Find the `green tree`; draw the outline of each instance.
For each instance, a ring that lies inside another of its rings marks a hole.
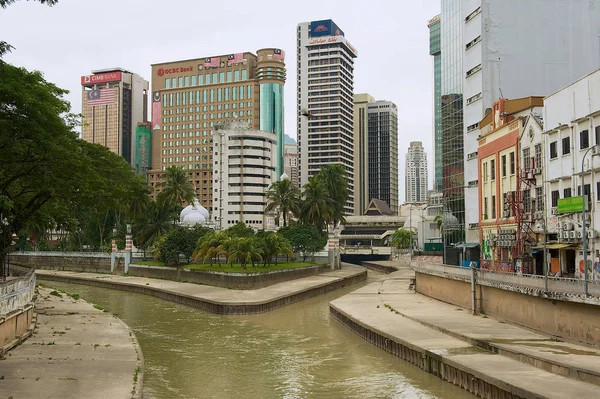
[[[81,221],[73,222],[84,211],[91,212],[109,207],[117,209],[145,190],[146,182],[132,176],[133,172],[124,159],[98,145],[79,140],[75,128],[78,119],[70,113],[70,104],[61,98],[67,92],[44,80],[41,72],[31,72],[0,61],[0,218],[3,222],[0,232],[0,261],[4,256],[14,234],[26,233],[35,226],[51,229],[57,228],[82,229],[86,226]],[[103,239],[110,235],[102,233]]]
[[[392,236],[392,241],[393,245],[397,248],[407,248],[411,245],[412,241],[412,237],[413,233],[411,231],[403,229],[398,229]]]
[[[330,197],[327,192],[325,185],[320,180],[313,176],[305,186],[302,194],[303,198],[301,209],[300,221],[304,224],[309,224],[315,226],[320,230],[323,230],[327,223],[332,220],[333,205]]]
[[[286,238],[279,234],[274,232],[259,232],[256,236],[256,245],[262,250],[263,260],[263,267],[273,263],[273,258],[275,258],[275,264],[277,264],[277,259],[278,255],[294,256],[290,242]]]
[[[184,257],[187,265],[194,256],[197,244],[204,236],[212,235],[212,230],[201,226],[197,226],[191,229],[183,227],[178,227],[166,233],[159,241],[157,248],[157,258],[166,265],[172,264],[179,265],[180,256]]]
[[[255,267],[255,263],[262,260],[262,253],[261,249],[257,246],[255,237],[245,237],[243,238],[237,238],[234,243],[231,251],[229,255],[229,261],[232,262],[236,260],[238,261],[243,269],[246,269],[248,263],[252,263],[252,267]]]
[[[163,181],[157,184],[157,188],[161,189],[161,190],[157,197],[159,203],[160,203],[167,207],[172,208],[180,207],[184,203],[192,203],[195,198],[195,191],[187,172],[183,167],[174,166],[170,166],[166,168]]]
[[[157,242],[159,238],[173,228],[172,219],[172,212],[168,209],[158,204],[154,201],[150,201],[142,214],[137,219],[134,225],[134,232],[133,239],[135,246],[145,251],[150,248]]]
[[[440,213],[440,215],[438,215],[434,218],[434,222],[435,222],[439,231],[443,234],[443,226],[444,220],[443,222],[443,217]]]
[[[253,237],[255,233],[254,230],[243,222],[239,222],[234,225],[224,230],[225,233],[230,236],[236,238],[244,238]]]
[[[300,254],[305,262],[307,257],[312,257],[317,252],[321,251],[327,243],[327,233],[317,228],[313,225],[301,225],[295,224],[282,228],[277,232],[290,241],[291,249],[294,253]]]
[[[210,261],[211,267],[215,258],[216,258],[218,266],[221,266],[220,261],[220,256],[223,249],[222,244],[227,236],[223,231],[218,231],[220,232],[206,234],[197,240],[195,249],[192,255],[194,261],[200,261],[203,263]]]
[[[268,203],[265,209],[266,212],[270,212],[275,211],[283,216],[283,227],[287,226],[287,220],[290,215],[297,217],[300,213],[300,189],[288,179],[284,179],[271,184],[266,194],[266,198]]]
[[[332,209],[330,212],[330,218],[327,222],[333,223],[334,227],[345,221],[344,216],[344,209],[349,197],[348,182],[348,178],[346,170],[342,164],[330,164],[323,167],[316,176],[317,179],[323,183],[328,194],[331,199],[330,205]]]

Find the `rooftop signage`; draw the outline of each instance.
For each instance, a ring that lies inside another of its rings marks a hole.
[[[162,76],[177,73],[181,73],[190,72],[194,71],[194,69],[191,65],[187,67],[166,68],[158,68],[157,73],[158,76]]]
[[[122,72],[110,72],[108,73],[97,74],[82,76],[81,79],[81,85],[91,85],[95,84],[102,83],[117,81],[122,81]]]

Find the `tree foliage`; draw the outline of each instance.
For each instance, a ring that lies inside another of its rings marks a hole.
[[[197,226],[193,228],[178,227],[171,230],[159,238],[156,246],[155,257],[166,265],[179,265],[180,256],[186,259],[185,264],[189,263],[194,255],[197,244],[203,237],[211,235],[212,230],[201,226]]]
[[[323,230],[332,219],[333,211],[333,204],[329,195],[323,182],[314,176],[309,181],[303,188],[304,190],[302,194],[303,198],[301,209],[300,221],[304,224],[315,226],[318,230]]]
[[[157,188],[161,189],[161,190],[157,197],[159,203],[168,208],[180,207],[184,203],[192,203],[195,198],[195,191],[193,186],[186,171],[183,167],[174,166],[170,166],[166,168],[163,182],[157,184]]]
[[[348,182],[348,178],[346,170],[342,164],[330,164],[323,167],[315,177],[319,181],[323,184],[331,200],[329,204],[331,208],[328,223],[333,223],[334,227],[345,221],[344,216],[344,208],[349,197]]]
[[[412,237],[413,233],[411,231],[403,229],[398,229],[392,236],[392,242],[394,247],[402,249],[407,248],[411,245],[412,241]]]
[[[234,225],[223,231],[229,236],[239,238],[245,238],[254,236],[255,233],[254,230],[243,222],[239,222]]]
[[[301,254],[304,262],[307,257],[312,257],[317,252],[321,251],[327,243],[327,234],[313,225],[305,224],[307,225],[292,225],[280,229],[279,233],[289,241],[293,252]]]
[[[283,216],[283,227],[287,226],[287,221],[290,216],[298,217],[300,213],[300,196],[301,194],[299,189],[290,179],[286,179],[275,182],[271,185],[266,193],[267,205],[264,212],[270,212],[275,211]]]

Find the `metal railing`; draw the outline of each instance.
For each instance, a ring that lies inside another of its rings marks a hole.
[[[44,251],[25,251],[21,252],[11,252],[10,257],[28,256],[47,257],[77,257],[106,258],[110,258],[110,253],[100,252],[78,252]]]
[[[477,270],[477,278],[478,282],[488,285],[506,285],[532,290],[545,291],[545,285],[544,276],[539,275],[508,273],[482,270]],[[470,281],[471,275],[470,269],[458,266],[432,264],[420,262],[415,262],[412,266],[415,271],[438,275],[449,278]],[[548,292],[577,295],[584,295],[584,280],[580,279],[548,276]],[[600,297],[600,281],[593,280],[588,283],[588,296]]]

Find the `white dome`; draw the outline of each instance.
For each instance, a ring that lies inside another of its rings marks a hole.
[[[205,220],[207,220],[211,217],[209,217],[209,213],[207,209],[202,206],[203,205],[198,204],[197,207],[198,211],[204,216]]]
[[[289,180],[289,176],[284,172],[280,177],[281,182],[283,180]]]
[[[206,219],[202,213],[197,209],[194,209],[186,215],[185,216],[182,220],[183,225],[190,226],[192,226],[200,224],[204,224],[206,223]]]
[[[183,220],[187,214],[189,214],[193,209],[193,205],[188,205],[181,211],[180,216],[180,221],[184,221]]]

